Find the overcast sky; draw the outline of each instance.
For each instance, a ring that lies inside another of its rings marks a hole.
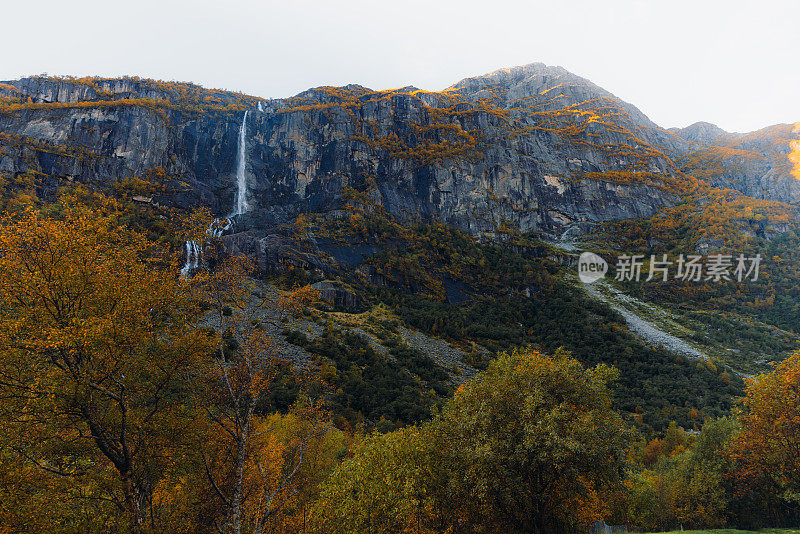
[[[719,1],[699,0],[562,0],[509,2],[504,0],[318,1],[314,0],[248,1],[203,1],[139,0],[132,2],[41,0],[3,4],[4,57],[0,61],[0,80],[38,73],[115,76],[124,74],[168,80],[188,81],[265,97],[287,97],[313,86],[358,83],[377,90],[412,85],[431,90],[443,89],[461,79],[505,67],[538,61],[563,67],[589,79],[635,105],[661,126],[684,126],[703,119],[731,131],[751,131],[774,123],[800,121],[800,0]]]

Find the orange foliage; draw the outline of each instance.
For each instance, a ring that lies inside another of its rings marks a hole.
[[[50,143],[39,139],[0,132],[0,147],[5,146],[17,149],[27,148],[31,148],[39,152],[44,152],[67,157],[75,157],[81,160],[91,158],[99,158],[97,154],[81,146]]]
[[[28,109],[95,108],[107,108],[131,106],[138,106],[157,111],[163,116],[167,110],[178,110],[191,114],[223,113],[238,112],[257,105],[265,100],[257,97],[215,89],[207,89],[191,83],[169,82],[131,77],[112,79],[93,77],[78,78],[68,77],[41,77],[44,81],[64,82],[91,87],[94,91],[94,98],[76,102],[34,102],[29,99],[6,97],[0,98],[0,113],[13,113]],[[118,82],[133,86],[133,90],[116,91],[113,85]],[[12,85],[9,91],[18,92]]]
[[[789,158],[793,166],[792,172],[796,179],[800,180],[800,140],[792,140],[790,144],[791,151]],[[797,122],[793,130],[794,133],[800,133],[800,122]]]
[[[696,177],[707,181],[715,179],[732,170],[741,171],[744,162],[762,160],[764,155],[756,151],[726,146],[712,146],[690,153],[678,160],[678,163],[685,172],[690,172]]]
[[[465,129],[463,125],[467,119],[484,110],[500,118],[505,113],[484,103],[476,105],[467,102],[456,94],[415,91],[408,93],[401,90],[374,91],[361,87],[353,88],[321,87],[314,90],[319,99],[296,97],[288,100],[288,105],[276,111],[280,113],[290,113],[316,111],[332,116],[338,112],[345,112],[357,133],[352,137],[375,150],[388,152],[390,157],[412,161],[424,165],[455,158],[477,158],[480,154],[478,149],[484,142],[480,129]],[[363,118],[362,107],[380,102],[387,102],[401,95],[418,99],[422,112],[422,121],[409,123],[410,128],[407,134],[399,136],[394,131],[383,133],[380,124]],[[427,95],[432,100],[436,100],[435,105],[427,105],[421,95]]]
[[[781,498],[791,501],[800,493],[800,456],[796,453],[800,447],[800,352],[796,352],[779,365],[772,372],[762,375],[750,382],[743,400],[740,418],[742,430],[733,443],[731,454],[736,466],[735,476],[742,492],[752,491],[756,487],[765,495],[774,491]]]
[[[651,219],[643,219],[619,222],[612,225],[634,244],[642,245],[650,239],[683,247],[687,249],[694,249],[699,242],[717,241],[728,247],[740,246],[752,240],[744,230],[748,225],[759,224],[770,227],[785,225],[795,221],[794,209],[790,206],[779,202],[752,198],[733,190],[712,188],[704,182],[697,182],[697,189],[691,194],[686,196],[681,203],[663,210]]]
[[[110,499],[109,494],[118,494],[117,505],[128,513],[133,530],[144,521],[141,506],[149,493],[149,471],[166,450],[174,447],[187,420],[182,417],[183,406],[170,401],[183,375],[197,368],[197,357],[208,349],[206,338],[195,329],[200,310],[181,290],[168,251],[117,224],[114,214],[95,213],[73,198],[72,211],[50,218],[31,209],[3,220],[0,229],[0,328],[0,393],[3,399],[0,415],[11,442],[6,445],[38,469],[75,480],[91,499]]]
[[[694,190],[697,186],[696,182],[691,176],[687,176],[680,173],[673,175],[656,173],[644,171],[606,171],[604,172],[590,172],[581,174],[580,177],[596,180],[605,181],[627,186],[636,185],[644,185],[656,188],[672,194],[686,194]]]

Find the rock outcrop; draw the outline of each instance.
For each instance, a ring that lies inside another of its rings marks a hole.
[[[59,79],[35,77],[0,83],[0,170],[5,176],[36,175],[43,194],[67,180],[102,186],[134,176],[165,185],[152,202],[184,208],[206,205],[219,216],[231,213],[235,192],[237,136],[243,115],[247,110],[246,173],[251,210],[237,222],[236,232],[250,231],[250,248],[302,213],[333,211],[342,208],[346,190],[362,191],[396,217],[439,220],[475,235],[491,235],[503,225],[557,235],[590,227],[592,223],[649,216],[676,201],[686,184],[675,159],[693,153],[699,144],[720,140],[712,126],[670,132],[656,126],[638,109],[584,79],[559,68],[536,63],[466,79],[441,92],[426,92],[412,87],[378,92],[359,86],[313,88],[289,99],[269,100],[191,85],[132,79]],[[743,170],[744,193],[790,201],[798,198],[797,186],[785,180],[782,168],[754,165]],[[740,177],[729,173],[719,183],[729,185]]]
[[[779,124],[746,134],[730,133],[712,124],[700,122],[683,129],[672,129],[673,133],[691,144],[675,154],[675,161],[684,172],[696,174],[715,187],[735,190],[747,196],[796,205],[800,203],[800,181],[793,175],[790,159],[791,143],[800,140],[800,132],[794,124]]]
[[[701,121],[684,128],[671,128],[669,131],[685,141],[703,146],[707,146],[715,143],[723,139],[732,136],[728,132],[713,124]]]

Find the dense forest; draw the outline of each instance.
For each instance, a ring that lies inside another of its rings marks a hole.
[[[691,140],[692,132],[661,130],[634,107],[564,69],[532,64],[463,80],[445,91],[321,86],[287,99],[270,100],[190,84],[134,78],[68,78],[37,76],[0,84],[0,525],[0,533],[513,533],[550,534],[595,532],[603,523],[640,532],[726,527],[752,529],[798,526],[800,514],[800,237],[793,175],[800,179],[800,125],[778,125],[750,134],[726,134],[707,143]],[[608,279],[590,289],[575,280],[579,247],[613,263],[621,252],[643,256],[645,270],[658,258],[717,251],[763,256],[764,268],[757,282],[728,279],[699,284],[677,279],[645,283]],[[654,339],[636,330],[629,315],[634,316],[658,331]],[[692,350],[681,352],[664,340],[675,333]]]
[[[692,362],[638,341],[612,309],[588,298],[563,280],[560,266],[541,243],[510,233],[506,241],[482,243],[441,225],[403,225],[353,199],[350,218],[298,220],[299,229],[346,241],[358,232],[378,249],[368,264],[388,281],[378,286],[355,278],[347,280],[388,352],[333,319],[343,316],[310,284],[314,276],[298,271],[262,272],[245,257],[228,254],[208,229],[209,215],[169,216],[127,201],[123,185],[110,197],[78,187],[63,190],[54,202],[40,203],[20,189],[7,201],[0,242],[0,532],[525,532],[542,533],[583,532],[598,520],[648,530],[732,525],[750,527],[793,525],[800,521],[798,443],[800,355],[791,355],[768,372],[745,382],[713,363]],[[429,354],[404,342],[397,332],[400,323],[465,347],[485,347],[470,353],[476,374],[468,380],[434,363]],[[180,276],[182,242],[190,239],[202,244],[204,260],[190,277]],[[305,363],[290,359],[276,332],[312,357]],[[442,295],[461,295],[460,305]],[[311,323],[323,326],[312,336]]]

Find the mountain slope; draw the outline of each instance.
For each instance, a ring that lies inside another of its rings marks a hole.
[[[249,224],[263,227],[288,222],[299,213],[340,206],[342,188],[373,189],[376,197],[395,216],[437,219],[475,234],[494,231],[502,221],[509,221],[524,231],[537,230],[559,233],[571,224],[648,216],[672,202],[682,183],[661,145],[675,140],[647,120],[638,110],[564,70],[536,64],[518,69],[510,79],[495,75],[463,81],[440,94],[416,90],[374,91],[358,86],[314,88],[290,99],[266,101],[238,94],[207,90],[187,84],[172,84],[134,79],[109,80],[101,79],[66,80],[30,78],[0,84],[0,129],[6,136],[2,170],[14,174],[31,172],[55,183],[63,179],[99,184],[120,178],[163,176],[172,186],[161,202],[187,207],[205,204],[218,214],[225,214],[233,203],[236,142],[242,113],[247,110],[247,173],[254,209]],[[487,98],[487,82],[504,97]]]
[[[789,162],[783,146],[793,134],[778,126],[761,135],[736,136],[702,125],[669,132],[652,123],[640,110],[584,79],[557,67],[531,64],[460,81],[442,92],[429,92],[410,87],[380,92],[356,85],[312,88],[292,98],[271,100],[184,84],[135,79],[61,79],[32,77],[0,84],[0,174],[3,208],[55,198],[58,187],[78,183],[124,200],[133,221],[158,221],[203,206],[222,218],[235,211],[240,164],[249,211],[237,216],[219,240],[228,252],[253,256],[262,276],[279,285],[314,283],[338,309],[365,314],[346,317],[327,310],[316,327],[340,324],[321,337],[302,337],[296,332],[275,332],[283,348],[325,365],[360,366],[347,359],[363,353],[378,369],[389,355],[400,363],[390,371],[398,380],[415,382],[414,391],[444,384],[441,367],[478,368],[495,352],[533,343],[551,353],[562,346],[586,363],[606,362],[622,370],[617,404],[657,430],[674,418],[689,426],[691,413],[720,416],[743,387],[734,370],[746,373],[796,347],[791,302],[759,316],[787,330],[752,326],[735,357],[727,350],[744,321],[717,318],[713,312],[690,316],[697,326],[682,333],[715,361],[697,362],[639,336],[612,299],[595,299],[574,287],[573,257],[557,247],[581,234],[590,236],[583,248],[649,253],[707,251],[756,238],[766,242],[783,233],[776,246],[790,249],[793,207],[742,195],[759,193],[763,199],[792,198],[793,190],[781,170]],[[783,270],[763,287],[744,292],[719,288],[719,303],[736,294],[737,311],[760,310],[778,293],[793,299],[792,273]],[[751,151],[773,162],[771,179],[754,165],[738,191],[715,188],[736,186],[730,171],[716,167],[717,151],[725,162],[732,151]],[[435,345],[446,357],[437,359],[403,348],[413,338],[426,353]],[[350,331],[353,321],[369,335],[384,334],[381,348]],[[385,306],[391,311],[389,319],[373,311]],[[447,340],[445,346],[425,338],[422,334]],[[375,315],[378,324],[360,324]]]
[[[800,182],[793,174],[789,157],[792,142],[798,142],[800,134],[795,124],[782,124],[771,126],[758,131],[745,134],[729,133],[709,123],[697,123],[686,128],[672,130],[676,135],[689,142],[690,146],[679,152],[676,162],[683,172],[697,176],[715,187],[733,189],[745,195],[756,198],[779,201],[796,205],[800,202]]]
[[[738,167],[719,146],[697,145],[702,136],[687,129],[671,133],[654,125],[641,111],[588,81],[558,67],[530,64],[463,80],[443,92],[428,92],[409,87],[391,91],[375,91],[359,86],[315,88],[288,99],[267,100],[190,85],[135,79],[71,79],[29,78],[0,84],[0,131],[4,132],[1,172],[14,175],[33,173],[52,188],[64,179],[101,185],[131,176],[158,180],[168,187],[158,202],[187,208],[204,204],[221,216],[231,211],[235,189],[236,150],[242,113],[249,110],[246,126],[247,181],[254,211],[242,224],[264,228],[289,222],[300,213],[342,207],[342,192],[347,186],[368,191],[395,216],[443,221],[475,235],[491,234],[506,221],[524,231],[542,231],[557,235],[571,227],[584,228],[586,223],[651,216],[695,186],[681,171],[693,173],[710,158],[723,158],[718,179],[708,180],[715,186],[731,187],[754,197],[793,201],[798,193],[795,181],[787,181],[785,132],[777,148],[765,145],[771,134],[736,139],[742,150],[758,154],[758,162]]]

